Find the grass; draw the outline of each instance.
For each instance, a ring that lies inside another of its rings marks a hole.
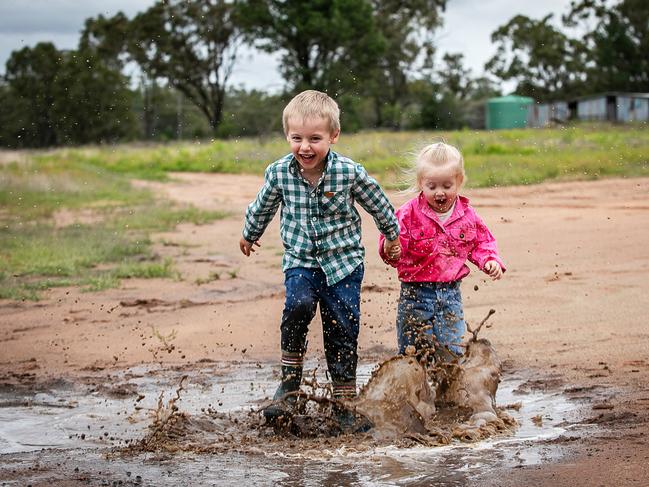
[[[0,298],[37,300],[44,290],[62,286],[80,286],[83,290],[94,291],[118,286],[122,278],[179,278],[171,260],[159,261],[152,255],[150,233],[171,230],[180,223],[203,224],[226,215],[221,212],[200,210],[194,207],[178,207],[165,200],[157,200],[150,192],[132,187],[127,176],[82,162],[41,160],[37,157],[26,162],[3,165],[0,175]],[[66,211],[78,216],[83,211],[90,221],[82,224],[68,216],[69,222],[61,221],[60,215]]]
[[[366,132],[354,134],[343,134],[335,150],[361,163],[387,187],[399,187],[404,185],[399,179],[401,168],[409,166],[418,148],[441,138],[459,147],[465,158],[469,187],[483,187],[497,185],[531,184],[550,179],[575,178],[592,179],[605,176],[639,176],[648,174],[649,132],[646,124],[613,125],[599,124],[578,124],[559,128],[503,130],[499,131],[397,132]],[[244,138],[197,143],[186,142],[151,146],[135,146],[131,145],[57,150],[36,156],[39,160],[54,164],[89,165],[99,170],[151,179],[165,179],[168,171],[191,171],[262,174],[267,164],[288,152],[288,147],[282,135],[270,138]]]

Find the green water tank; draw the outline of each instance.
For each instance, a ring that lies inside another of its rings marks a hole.
[[[534,102],[532,98],[514,95],[492,98],[487,101],[486,112],[486,129],[500,129],[521,128],[526,127],[529,108]]]

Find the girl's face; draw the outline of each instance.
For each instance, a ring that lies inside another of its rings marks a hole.
[[[449,165],[439,168],[430,166],[426,167],[421,173],[419,177],[419,185],[430,207],[437,213],[445,213],[451,208],[456,199],[463,180],[463,176],[454,165]]]

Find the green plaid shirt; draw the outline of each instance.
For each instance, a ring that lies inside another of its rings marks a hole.
[[[362,166],[349,159],[329,150],[323,174],[315,187],[310,186],[301,176],[298,163],[291,154],[272,163],[265,171],[265,181],[256,198],[247,208],[243,236],[249,243],[259,239],[281,205],[280,233],[285,249],[282,266],[284,271],[296,267],[321,268],[325,274],[328,285],[333,285],[349,275],[364,260],[364,249],[361,243],[361,218],[354,205],[355,200],[372,216],[379,230],[389,240],[395,240],[399,234],[399,227],[393,207],[379,185]]]

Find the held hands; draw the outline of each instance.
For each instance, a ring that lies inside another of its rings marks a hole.
[[[256,250],[252,247],[255,246],[260,247],[260,243],[258,241],[250,242],[246,240],[242,237],[239,243],[241,252],[246,256],[251,256],[249,255]]]
[[[501,278],[503,274],[502,268],[498,262],[493,260],[487,262],[484,266],[484,272],[488,274],[493,280],[497,280]]]
[[[394,261],[398,261],[401,256],[401,248],[399,238],[391,241],[386,239],[384,240],[383,249],[385,254],[389,260]]]

